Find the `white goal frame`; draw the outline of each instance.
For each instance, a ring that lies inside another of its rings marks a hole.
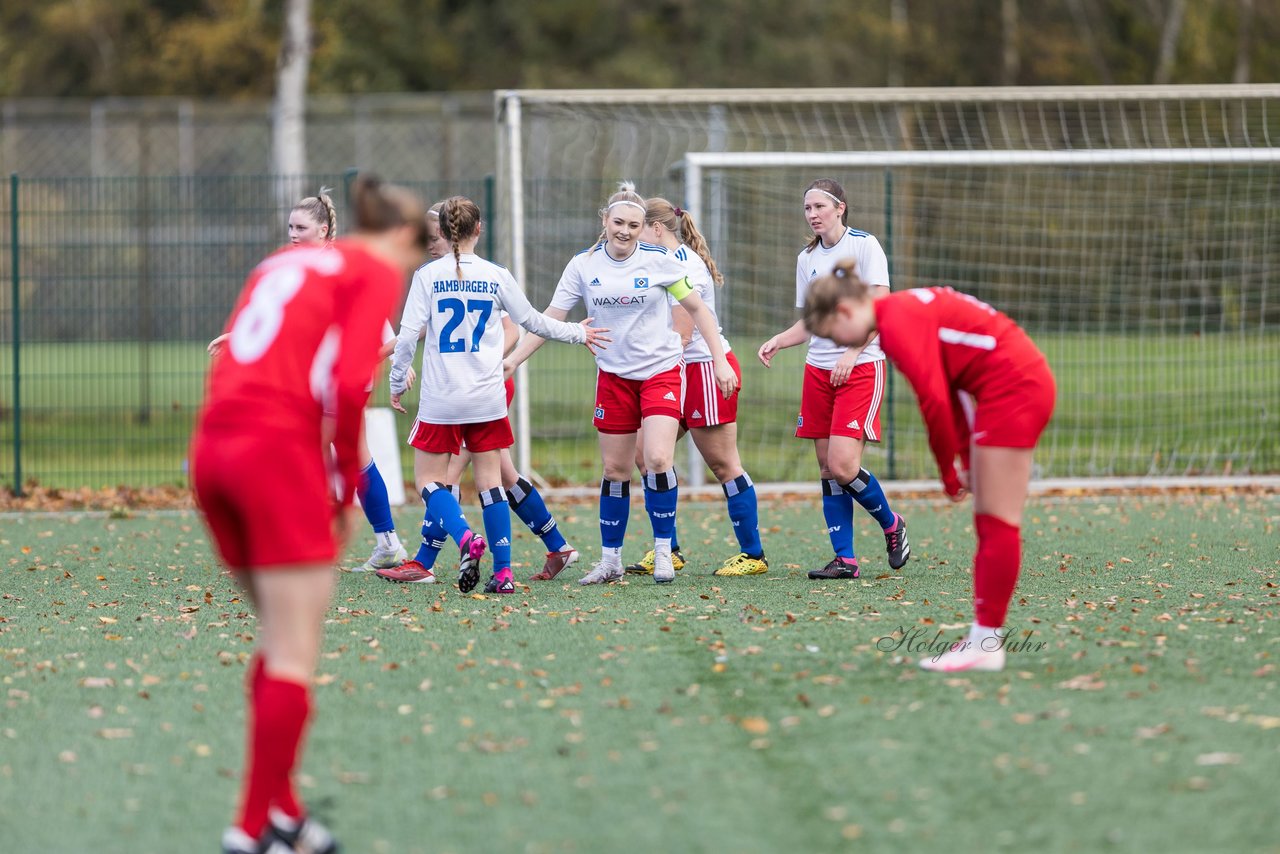
[[[1250,102],[1280,98],[1280,83],[1165,86],[1090,86],[906,88],[567,90],[499,90],[494,92],[502,225],[509,246],[508,263],[520,288],[525,288],[526,256],[522,105],[651,105],[684,106],[857,103],[891,105],[1027,104],[1056,101],[1070,103],[1223,101]],[[890,150],[807,152],[767,152],[689,151],[672,169],[684,171],[685,207],[701,217],[707,171],[786,166],[879,168],[945,166],[1089,166],[1280,163],[1280,141],[1267,137],[1259,147],[921,150]],[[532,477],[531,431],[526,363],[518,369],[518,387],[514,408],[517,466]],[[692,441],[689,445],[690,487],[703,484],[703,466]],[[1257,484],[1257,476],[1217,478],[1216,486]],[[781,491],[796,485],[774,484]],[[1156,485],[1153,479],[1141,479],[1144,484]]]

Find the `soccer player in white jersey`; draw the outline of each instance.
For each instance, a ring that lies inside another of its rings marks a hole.
[[[808,572],[811,579],[850,579],[860,577],[854,549],[853,504],[855,500],[883,527],[890,567],[901,569],[911,555],[904,518],[893,512],[876,477],[860,464],[867,441],[880,442],[880,408],[886,381],[886,359],[874,336],[860,346],[846,347],[807,332],[801,319],[760,346],[757,357],[768,368],[777,351],[809,341],[796,437],[813,439],[820,472],[823,510],[835,556],[824,568]],[[812,182],[803,195],[804,214],[814,236],[798,257],[796,272],[796,307],[803,308],[809,284],[832,271],[839,260],[855,258],[859,277],[873,287],[890,289],[886,255],[874,235],[848,227],[845,190],[835,180],[824,178]]]
[[[681,428],[689,431],[701,454],[722,487],[740,552],[724,561],[714,574],[722,576],[744,576],[765,573],[768,568],[759,534],[757,502],[753,482],[742,466],[737,446],[737,413],[742,370],[725,337],[719,334],[720,346],[739,380],[739,387],[726,401],[715,388],[711,352],[701,332],[690,327],[682,307],[672,307],[674,325],[688,340],[684,348],[685,390]],[[691,214],[663,198],[648,198],[646,205],[646,223],[642,238],[668,250],[685,265],[689,282],[714,316],[717,287],[724,281]],[[627,572],[650,574],[653,570],[653,552],[648,553],[641,562],[627,566]],[[678,533],[673,540],[673,565],[679,569]]]
[[[462,554],[458,578],[459,589],[465,593],[474,588],[479,579],[479,560],[488,546],[493,551],[495,593],[514,593],[514,582],[510,567],[511,537],[509,507],[500,477],[500,451],[514,443],[507,412],[502,365],[504,350],[501,312],[506,311],[516,324],[568,343],[585,344],[593,351],[608,341],[602,330],[589,326],[590,318],[577,325],[550,319],[533,309],[508,271],[473,254],[480,232],[480,211],[472,201],[456,195],[445,201],[439,213],[441,233],[453,246],[453,254],[434,261],[416,271],[404,311],[390,375],[391,405],[403,412],[399,399],[407,388],[406,377],[421,332],[425,332],[419,412],[408,442],[415,450],[415,481],[426,506],[425,512],[459,544]],[[444,483],[451,456],[458,454],[464,442],[470,450],[488,543],[469,529],[457,499]],[[411,561],[400,568],[399,582],[433,582],[433,572]]]
[[[509,507],[544,544],[546,552],[543,566],[530,580],[549,581],[578,560],[579,552],[566,539],[536,486],[516,469],[508,447],[500,450],[501,481],[508,498]],[[420,545],[413,559],[378,571],[378,576],[387,580],[427,582],[435,579],[432,571],[436,560],[447,539],[447,533],[428,513],[422,524]],[[441,232],[439,215],[444,202],[438,202],[429,209],[427,216],[428,255],[431,260],[453,254],[453,247]],[[464,445],[462,451],[450,460],[445,483],[461,503],[460,480],[472,456]],[[504,355],[509,353],[519,340],[519,329],[504,310],[502,317]],[[505,385],[507,403],[509,408],[515,392],[514,378],[507,378]],[[414,376],[411,366],[407,371],[406,390],[413,388]],[[495,592],[496,585],[492,578],[486,585],[486,592]]]
[[[654,580],[660,584],[674,580],[671,549],[677,506],[677,478],[672,466],[681,415],[684,379],[681,336],[672,329],[668,294],[679,301],[708,341],[716,387],[726,400],[738,386],[738,377],[724,356],[714,316],[688,282],[685,265],[664,248],[640,241],[646,215],[645,200],[626,182],[601,211],[603,230],[595,244],[569,260],[546,313],[561,320],[581,301],[589,313],[612,330],[613,346],[595,355],[598,368],[594,420],[599,436],[603,467],[600,507],[601,558],[580,584],[612,582],[623,577],[622,550],[630,507],[630,477],[635,458],[636,435],[643,424],[645,503],[654,534]],[[527,335],[506,363],[508,374],[536,351],[543,340]]]

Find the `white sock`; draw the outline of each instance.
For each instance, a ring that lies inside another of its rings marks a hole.
[[[377,543],[382,550],[394,552],[399,549],[402,545],[395,530],[387,532],[382,532],[376,533]]]
[[[655,538],[655,552],[660,552],[670,554],[671,552],[671,538]]]
[[[602,547],[601,553],[602,555],[602,561],[611,564],[620,564],[622,551],[621,547],[617,548]]]
[[[560,548],[559,552],[565,553],[572,552],[576,550],[573,546],[567,542]]]
[[[1000,648],[1000,642],[1005,636],[1002,627],[986,627],[976,623],[972,624],[968,639],[972,649],[993,652]]]

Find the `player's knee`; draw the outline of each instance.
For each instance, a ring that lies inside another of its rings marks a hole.
[[[659,452],[646,455],[644,462],[644,467],[647,472],[665,472],[669,470],[673,467],[673,454],[669,452]]]
[[[859,474],[861,469],[860,460],[852,459],[839,459],[829,458],[827,467],[832,478],[837,480],[842,484],[852,482]]]
[[[722,484],[734,479],[743,472],[741,464],[736,460],[728,460],[720,459],[712,460],[708,459],[707,463],[717,481]]]
[[[631,469],[630,462],[626,465],[611,464],[606,462],[603,468],[603,477],[611,481],[630,482],[631,478]]]

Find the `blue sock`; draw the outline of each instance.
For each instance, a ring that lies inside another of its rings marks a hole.
[[[664,540],[671,542],[675,533],[678,496],[678,483],[675,469],[657,473],[651,472],[645,476],[644,487],[645,508],[650,517],[655,541]]]
[[[527,479],[520,477],[507,494],[510,507],[535,535],[541,538],[548,552],[557,552],[566,545],[566,540],[560,533],[555,519],[547,508],[539,492]]]
[[[376,467],[375,463],[371,461],[360,473],[357,486],[357,493],[365,516],[375,533],[385,533],[394,530],[394,524],[385,482]]]
[[[469,527],[462,513],[459,502],[451,490],[443,484],[438,482],[429,484],[422,490],[422,496],[427,505],[427,511],[459,545],[470,531]]]
[[[428,568],[433,567],[439,553],[444,546],[448,535],[446,531],[430,512],[424,512],[424,520],[421,530],[422,542],[413,559]],[[460,498],[460,488],[457,484],[448,486],[449,491],[453,494],[456,500]]]
[[[837,480],[825,480],[821,481],[823,513],[828,527],[828,533],[836,556],[850,559],[854,559],[853,498],[845,492]]]
[[[422,541],[413,559],[427,568],[433,567],[439,553],[445,544],[447,535],[443,527],[428,513],[425,518],[421,529]]]
[[[862,467],[855,479],[842,487],[844,491],[852,496],[880,525],[884,529],[890,528],[895,524],[896,516],[892,510],[880,484],[873,474]]]
[[[480,492],[484,528],[493,560],[494,573],[502,569],[509,569],[511,562],[511,521],[507,496],[502,488],[498,487]]]
[[[601,547],[622,549],[630,510],[630,481],[601,480],[600,515]]]
[[[751,557],[759,557],[764,554],[759,533],[757,498],[753,482],[745,471],[742,475],[722,485],[726,498],[728,513],[742,552]]]

